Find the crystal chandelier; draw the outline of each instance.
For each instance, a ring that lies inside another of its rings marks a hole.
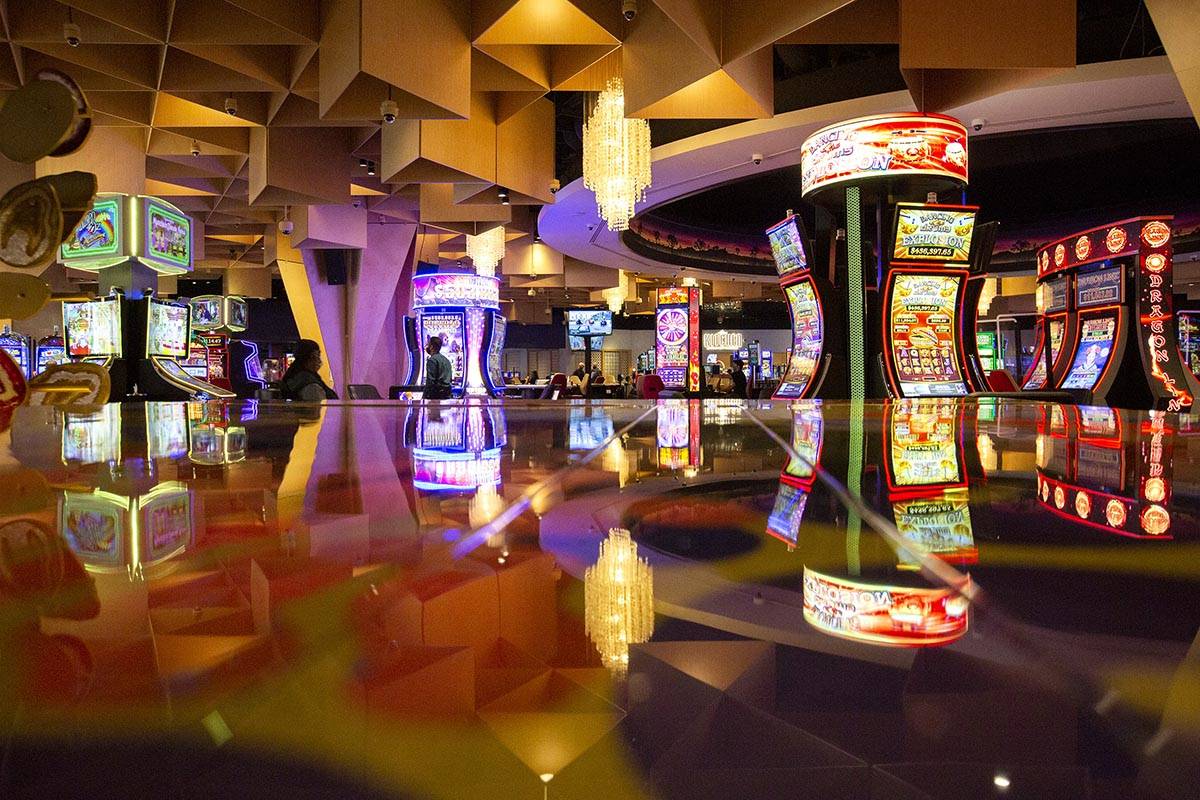
[[[654,622],[652,570],[647,561],[638,557],[637,548],[628,530],[613,528],[601,546],[598,561],[586,570],[584,577],[586,633],[596,646],[606,667],[618,673],[624,673],[628,667],[630,645],[648,641],[653,632]]]
[[[626,230],[635,211],[635,204],[644,200],[646,190],[651,184],[650,130],[647,120],[625,119],[623,84],[619,77],[609,80],[597,99],[595,107],[583,130],[583,184],[595,193],[599,213],[612,231]]]
[[[501,226],[477,235],[466,235],[466,254],[472,261],[478,274],[486,276],[494,276],[496,267],[504,256],[505,246],[505,229]]]

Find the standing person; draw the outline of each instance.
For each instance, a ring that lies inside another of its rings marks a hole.
[[[733,383],[732,396],[742,399],[746,399],[747,395],[747,379],[743,369],[742,360],[734,358],[732,362],[732,369],[731,376]]]
[[[451,389],[453,377],[453,368],[448,358],[440,352],[443,345],[441,338],[437,336],[431,336],[425,349],[428,355],[426,363],[423,399],[449,399],[451,395]]]
[[[297,346],[293,363],[286,371],[280,381],[280,385],[284,399],[302,402],[320,402],[326,400],[337,400],[338,396],[331,388],[327,386],[319,375],[319,371],[323,363],[320,347],[314,340],[302,339]]]

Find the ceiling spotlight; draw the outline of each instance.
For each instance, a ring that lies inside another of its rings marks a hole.
[[[376,174],[375,164],[372,160],[372,162],[368,162],[367,171],[367,176],[375,176]]]
[[[509,194],[507,190],[501,187],[498,191],[498,198],[502,204],[507,205],[510,203],[509,198]]]
[[[536,297],[537,295],[537,290],[534,288],[529,288],[527,292],[527,295],[531,297]]]
[[[364,158],[359,158],[359,167],[365,169],[368,165],[368,160]]]
[[[534,243],[541,243],[542,239],[541,240],[540,234],[536,233],[535,234],[534,239]]]

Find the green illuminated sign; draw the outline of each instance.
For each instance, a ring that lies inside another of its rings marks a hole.
[[[65,262],[72,262],[119,258],[125,254],[122,245],[123,239],[122,196],[97,198],[90,210],[85,214],[60,247],[60,257]]]

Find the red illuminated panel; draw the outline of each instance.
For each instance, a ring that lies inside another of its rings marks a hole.
[[[1038,251],[1036,259],[1039,278],[1056,271],[1069,269],[1089,263],[1135,254],[1143,247],[1158,248],[1168,244],[1171,237],[1170,223],[1173,217],[1139,217],[1108,224],[1074,234],[1046,245]]]
[[[689,322],[688,331],[689,336],[688,345],[688,392],[699,392],[701,385],[701,360],[700,347],[701,343],[700,322],[700,311],[699,288],[692,287],[688,289],[688,318]]]
[[[804,619],[823,633],[858,641],[887,646],[925,647],[943,645],[962,637],[968,629],[968,601],[960,592],[969,587],[969,576],[958,590],[949,588],[931,589],[873,585],[824,575],[805,567],[803,581]]]
[[[961,122],[950,117],[915,113],[903,113],[859,118],[821,129],[804,141],[801,151],[802,191],[804,196],[827,186],[878,178],[923,175],[938,177],[965,184],[968,176],[967,151],[967,132]]]

